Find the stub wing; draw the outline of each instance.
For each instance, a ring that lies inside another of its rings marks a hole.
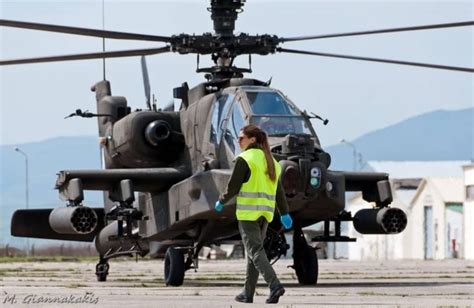
[[[364,200],[368,202],[375,202],[377,206],[383,207],[389,205],[393,200],[392,193],[389,180],[389,175],[386,173],[350,172],[340,172],[344,175],[346,191],[360,191],[362,194]]]

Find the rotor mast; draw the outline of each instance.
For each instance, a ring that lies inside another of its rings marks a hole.
[[[211,18],[213,21],[214,30],[216,35],[221,36],[233,36],[233,32],[235,28],[235,20],[237,19],[237,15],[243,11],[242,7],[244,4],[245,0],[211,0],[211,7],[207,10],[211,12]]]
[[[235,22],[237,19],[239,13],[243,12],[242,6],[243,7],[246,0],[211,0],[211,7],[207,8],[210,13],[211,11],[211,19],[213,20],[214,36],[224,41],[230,41],[234,39]],[[208,76],[208,79],[242,77],[241,69],[233,68],[232,66],[235,56],[225,49],[217,53],[212,53],[212,58],[216,66],[207,70],[212,74]]]

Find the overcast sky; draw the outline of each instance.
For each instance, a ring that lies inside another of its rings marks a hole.
[[[411,116],[439,109],[457,109],[473,107],[474,74],[310,56],[277,54],[264,57],[255,56],[252,61],[254,73],[246,76],[264,80],[273,79],[272,86],[281,90],[300,107],[329,119],[327,127],[317,120],[313,122],[324,146],[337,143],[342,138],[351,140],[367,132],[398,122]],[[1,119],[0,144],[16,144],[69,135],[97,135],[96,119],[62,119],[77,108],[95,110],[95,97],[89,88],[102,78],[102,60],[66,62],[0,67]],[[474,1],[305,1],[264,1],[248,0],[236,24],[236,32],[255,34],[267,33],[282,36],[321,34],[474,20]],[[288,43],[282,47],[334,53],[473,67],[473,27],[344,38]],[[105,1],[105,29],[110,30],[160,35],[212,32],[208,0],[194,1]],[[11,1],[1,0],[1,19],[8,19],[102,29],[102,1]],[[2,27],[0,31],[1,59],[93,52],[102,50],[102,39]],[[172,89],[187,80],[191,87],[204,80],[203,75],[195,73],[196,57],[192,55],[164,54],[147,58],[152,88],[158,99],[158,103],[164,105],[172,99]],[[144,108],[145,102],[139,57],[107,60],[107,79],[111,81],[113,95],[125,96],[132,108]],[[156,47],[162,44],[107,40],[107,50]],[[201,63],[205,64],[206,56],[201,56]],[[246,65],[246,56],[239,63]]]

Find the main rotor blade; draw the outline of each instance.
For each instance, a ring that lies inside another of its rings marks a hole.
[[[53,32],[88,36],[104,38],[115,39],[132,40],[149,41],[170,42],[172,37],[139,34],[122,32],[102,30],[74,27],[63,26],[57,25],[36,23],[17,21],[0,19],[0,26],[28,29]]]
[[[460,71],[465,72],[474,73],[474,68],[470,68],[450,66],[433,64],[413,62],[393,60],[386,59],[374,58],[355,56],[335,54],[315,52],[298,50],[291,49],[277,48],[276,51],[281,52],[300,54],[313,55],[317,56],[339,58],[357,60],[386,63],[403,65],[432,68],[447,70]]]
[[[357,36],[362,35],[375,34],[396,32],[413,31],[433,29],[448,28],[455,27],[474,26],[474,21],[465,21],[467,22],[448,23],[417,26],[386,29],[374,30],[354,32],[342,33],[308,36],[293,37],[287,38],[279,38],[279,42],[283,43],[284,42],[319,39],[339,37]]]
[[[121,57],[128,57],[135,56],[150,55],[168,52],[170,51],[170,46],[165,46],[165,47],[149,49],[126,50],[120,51],[116,51],[102,52],[82,54],[54,56],[37,58],[21,59],[8,60],[0,61],[0,65],[8,65],[19,64],[36,63],[52,62],[63,61],[80,60],[93,59],[112,58]]]

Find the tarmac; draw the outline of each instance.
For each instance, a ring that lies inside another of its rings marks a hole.
[[[97,282],[95,275],[95,262],[24,262],[0,263],[0,306],[5,307],[178,307],[263,307],[269,290],[260,279],[253,305],[234,302],[234,296],[240,292],[245,276],[245,260],[200,260],[198,272],[187,271],[184,284],[179,287],[166,287],[163,280],[163,260],[145,260],[136,262],[131,260],[126,261],[114,260],[110,261],[110,272],[107,282]],[[412,260],[374,261],[320,260],[318,284],[314,286],[300,286],[292,269],[287,267],[292,264],[292,259],[285,259],[277,262],[274,267],[287,291],[278,304],[268,306],[275,307],[469,307],[474,307],[474,261],[459,260],[417,261]]]

